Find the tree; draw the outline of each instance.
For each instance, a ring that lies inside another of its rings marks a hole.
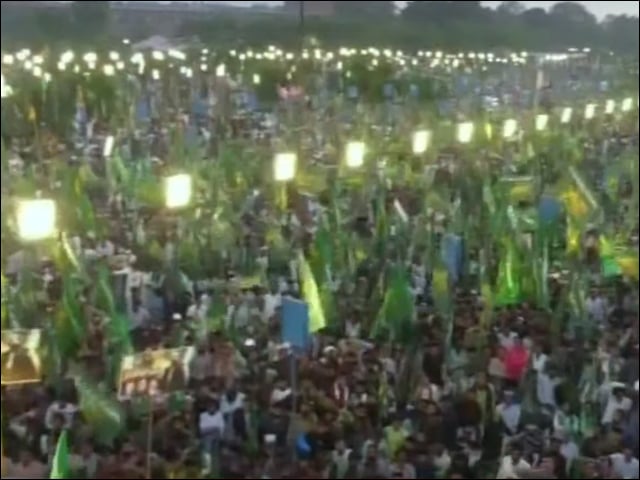
[[[605,34],[605,39],[607,46],[613,50],[633,53],[637,53],[639,49],[639,38],[638,34],[639,26],[639,18],[625,15],[608,15],[602,23],[602,28]]]
[[[521,17],[525,24],[532,27],[536,28],[540,28],[547,25],[549,21],[549,17],[546,11],[542,8],[537,7],[529,9],[522,13]]]
[[[395,15],[395,6],[394,2],[390,1],[360,2],[362,1],[340,1],[336,3],[336,14],[342,16],[360,16],[375,17],[379,18],[388,17]]]
[[[403,18],[414,21],[427,21],[435,23],[450,23],[454,21],[465,21],[471,19],[480,20],[485,19],[491,10],[483,8],[480,1],[435,1],[431,2],[419,1],[414,1],[409,3],[402,13]]]
[[[76,29],[79,35],[83,40],[88,41],[104,36],[108,31],[110,16],[110,1],[74,1],[71,6],[71,12],[73,21]]]
[[[592,14],[581,4],[573,2],[559,2],[552,7],[550,11],[550,16],[561,22],[565,22],[573,24],[584,25],[597,25],[597,18]]]
[[[515,1],[504,1],[499,5],[497,9],[497,13],[510,16],[518,16],[525,12],[526,8],[521,2]]]

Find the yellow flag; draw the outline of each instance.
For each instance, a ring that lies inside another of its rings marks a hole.
[[[305,254],[299,253],[299,272],[302,293],[304,301],[308,304],[309,312],[309,330],[314,333],[326,327],[326,320],[320,296],[318,287],[310,267],[304,255]]]
[[[617,262],[624,276],[626,276],[635,280],[638,280],[639,273],[638,268],[639,270],[638,256],[629,255],[625,255],[616,258],[616,262]]]

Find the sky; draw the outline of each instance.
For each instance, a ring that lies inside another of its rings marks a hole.
[[[625,14],[638,16],[639,12],[639,1],[583,1],[579,3],[584,5],[600,19],[604,18],[607,14]],[[536,7],[542,7],[547,8],[557,2],[549,1],[525,1],[521,2],[529,8]],[[263,3],[268,4],[277,4],[283,2],[270,1],[236,2],[232,1],[224,2],[223,1],[214,3],[225,3],[238,5],[257,4]],[[484,1],[482,3],[488,6],[494,7],[500,4],[500,1]],[[402,4],[407,2],[396,2]]]
[[[583,1],[581,2],[577,2],[584,5],[594,14],[601,19],[610,14],[625,14],[638,16],[639,12],[639,1]],[[528,8],[539,7],[547,8],[558,2],[548,1],[524,1],[520,3],[525,4]],[[496,1],[484,1],[483,4],[494,7],[500,4],[502,2]]]

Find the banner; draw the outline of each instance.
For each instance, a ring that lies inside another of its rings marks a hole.
[[[42,369],[39,351],[41,339],[41,330],[35,329],[31,330],[3,330],[1,336],[1,385],[11,385],[33,383],[40,382],[42,377]]]
[[[125,356],[122,361],[120,373],[118,395],[121,400],[125,400],[138,396],[153,396],[187,389],[190,374],[189,369],[196,350],[192,347],[183,347],[181,348],[156,350]]]
[[[290,344],[293,348],[304,350],[308,347],[310,331],[309,330],[309,308],[307,304],[301,301],[285,298],[282,302],[282,342]]]

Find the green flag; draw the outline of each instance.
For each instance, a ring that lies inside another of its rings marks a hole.
[[[85,333],[85,324],[82,317],[82,307],[78,299],[81,294],[81,284],[77,279],[70,274],[65,273],[63,277],[63,289],[62,300],[59,305],[55,315],[54,324],[54,331],[58,348],[63,357],[69,357],[75,354],[80,347]]]
[[[110,274],[105,267],[101,267],[98,273],[97,298],[97,307],[104,311],[109,317],[106,331],[109,344],[112,352],[109,366],[111,377],[115,382],[122,357],[133,352],[133,348],[129,326],[129,321],[124,313],[118,311],[111,285]]]
[[[104,388],[100,388],[88,379],[85,374],[78,372],[74,374],[76,389],[78,393],[80,411],[83,419],[91,428],[93,438],[100,446],[112,446],[113,442],[122,431],[124,427],[124,415],[120,405],[115,398],[112,393]]]
[[[310,331],[314,333],[326,327],[326,320],[318,287],[310,267],[304,255],[305,254],[299,253],[299,275],[302,294],[304,301],[308,304],[309,310]]]
[[[411,326],[413,321],[414,307],[414,300],[406,270],[401,266],[395,266],[391,273],[387,289],[384,296],[384,300],[375,322],[372,334],[375,336],[382,332],[387,331],[393,340],[404,342],[409,340],[411,336]]]
[[[514,241],[508,238],[504,241],[502,257],[500,261],[496,289],[495,304],[499,306],[516,304],[521,301],[522,293],[521,285],[519,256]]]
[[[67,431],[65,429],[59,437],[52,465],[50,477],[52,479],[65,479],[70,478],[70,472],[69,451],[67,435]]]

